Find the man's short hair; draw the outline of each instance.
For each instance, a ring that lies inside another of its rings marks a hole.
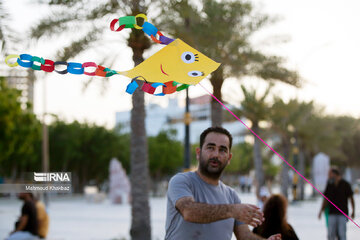
[[[231,149],[232,145],[232,136],[229,132],[229,131],[224,128],[217,126],[213,127],[210,127],[206,129],[201,133],[200,138],[200,147],[201,149],[203,145],[206,137],[210,132],[213,132],[222,134],[226,135],[229,139],[229,149]]]
[[[330,171],[334,174],[338,176],[342,176],[341,175],[340,171],[338,167],[332,166],[334,167],[331,167]]]

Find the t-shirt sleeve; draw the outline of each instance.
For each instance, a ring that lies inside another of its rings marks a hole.
[[[346,191],[346,195],[347,197],[351,197],[353,194],[353,192],[350,184],[346,182],[347,183],[346,186],[347,184]]]
[[[183,174],[177,174],[170,180],[168,190],[168,197],[174,206],[179,199],[185,197],[194,197],[192,190],[191,184],[189,178]]]

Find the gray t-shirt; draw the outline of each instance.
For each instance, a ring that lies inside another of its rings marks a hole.
[[[220,181],[217,186],[209,184],[201,179],[196,172],[188,172],[186,173],[178,173],[170,180],[168,189],[167,198],[166,234],[165,239],[170,240],[222,240],[231,239],[234,227],[234,225],[242,224],[242,223],[232,218],[227,219],[205,224],[193,223],[185,221],[180,213],[175,207],[176,201],[184,197],[193,197],[196,202],[212,204],[230,204],[241,203],[240,199],[235,191]]]

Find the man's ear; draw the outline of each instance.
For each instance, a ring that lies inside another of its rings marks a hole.
[[[196,149],[196,158],[199,162],[200,156],[200,154],[201,150],[198,146]]]
[[[232,153],[230,151],[229,158],[227,164],[227,165],[230,164],[232,157]]]

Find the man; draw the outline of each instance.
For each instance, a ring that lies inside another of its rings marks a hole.
[[[342,178],[340,172],[337,168],[334,167],[330,169],[328,182],[325,190],[324,195],[331,201],[347,215],[348,215],[348,200],[349,198],[352,206],[352,211],[351,218],[355,218],[355,206],[353,196],[353,192],[349,183]],[[328,240],[336,240],[334,239],[342,240],[346,240],[346,223],[348,219],[337,209],[325,199],[324,199],[318,216],[320,220],[322,213],[327,205],[329,207],[328,226]]]
[[[15,224],[15,229],[11,234],[8,239],[35,239],[38,234],[38,227],[37,212],[33,198],[32,193],[19,193],[18,198],[24,201],[24,203],[21,210],[21,215],[19,219]]]
[[[236,239],[264,239],[250,232],[247,224],[255,227],[262,223],[263,219],[263,214],[256,206],[248,204],[242,204],[239,198],[234,190],[222,183],[219,179],[223,170],[230,162],[232,155],[230,151],[232,143],[232,137],[228,131],[220,127],[212,127],[205,130],[200,137],[200,148],[196,148],[196,156],[199,163],[197,171],[177,174],[169,182],[167,207],[166,228],[166,234],[165,239],[170,240],[190,240],[194,239],[201,240],[230,240],[234,231]],[[277,234],[270,237],[269,240],[274,240],[281,239],[281,235]]]

